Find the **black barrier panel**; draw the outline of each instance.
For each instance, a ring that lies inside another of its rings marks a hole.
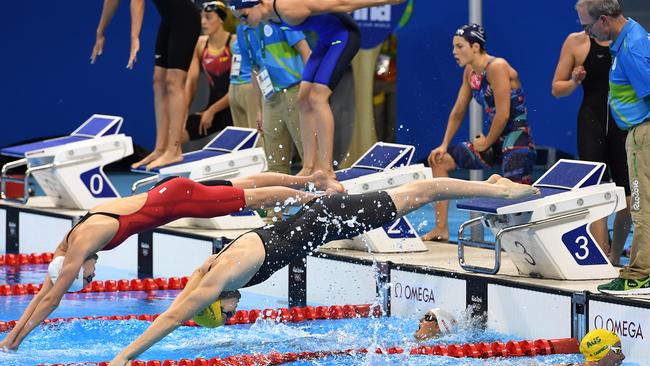
[[[306,257],[300,257],[290,263],[288,267],[288,303],[289,307],[305,307],[307,302],[306,290],[307,288],[307,276]]]
[[[153,278],[153,231],[146,231],[138,234],[138,278]]]
[[[18,208],[7,206],[6,208],[6,253],[19,254],[19,214],[20,212]]]

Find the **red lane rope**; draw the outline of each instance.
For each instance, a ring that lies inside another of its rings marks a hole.
[[[48,252],[37,254],[38,253],[24,254],[11,254],[0,255],[0,266],[17,266],[33,264],[47,264],[51,262],[53,258],[53,253]]]
[[[109,280],[104,281],[98,280],[94,281],[83,289],[79,293],[100,292],[140,291],[167,290],[174,290],[183,289],[190,278],[185,276],[184,277],[156,278]],[[42,284],[37,284],[32,283],[28,284],[15,284],[11,285],[5,284],[0,285],[0,296],[18,296],[30,294],[36,294],[42,288]]]
[[[422,355],[445,356],[459,358],[467,357],[472,358],[519,357],[558,354],[577,354],[579,350],[579,342],[574,338],[548,340],[544,339],[501,342],[490,342],[445,345],[423,346],[410,349],[409,355]],[[221,358],[216,358],[207,359],[203,358],[174,360],[155,360],[145,361],[137,360],[132,362],[132,366],[232,366],[279,365],[300,360],[309,360],[333,356],[348,356],[373,352],[377,354],[405,354],[404,348],[399,347],[393,347],[385,349],[378,348],[374,350],[362,349],[355,349],[327,351],[305,352],[298,353],[290,352],[285,353],[273,352],[268,354],[238,355]],[[81,364],[88,365],[107,366],[109,362],[89,362]],[[53,364],[50,366],[65,366],[65,364]],[[67,365],[79,365],[79,363],[72,363]],[[38,366],[45,366],[43,363]]]
[[[357,305],[338,305],[313,307],[309,306],[303,307],[283,308],[273,309],[269,308],[262,310],[238,310],[233,317],[229,319],[226,325],[247,324],[254,323],[258,318],[265,319],[274,320],[278,322],[301,322],[313,320],[331,320],[351,318],[357,318],[378,317],[382,316],[381,308],[377,305],[373,306],[370,304],[361,304]],[[53,318],[44,320],[42,324],[54,324],[75,321],[98,320],[131,320],[154,321],[160,314],[144,314],[138,315],[130,314],[123,316],[119,315],[107,316],[95,316],[60,318]],[[5,332],[15,327],[17,320],[0,321],[0,332]],[[198,326],[192,319],[183,324],[185,326]]]

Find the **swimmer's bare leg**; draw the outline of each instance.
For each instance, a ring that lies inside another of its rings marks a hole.
[[[387,190],[396,206],[398,215],[401,216],[422,206],[433,201],[464,198],[481,197],[515,199],[539,194],[539,190],[533,186],[515,183],[506,178],[501,178],[492,184],[485,182],[468,181],[450,178],[434,178],[432,179],[420,180],[411,182],[401,186]]]
[[[233,186],[240,188],[255,188],[275,186],[282,186],[303,189],[310,189],[312,186],[318,190],[325,191],[332,189],[339,192],[344,191],[344,187],[337,181],[332,179],[321,171],[317,171],[312,174],[305,176],[294,176],[280,173],[266,172],[252,175],[245,177],[232,179]]]
[[[244,189],[246,203],[247,209],[253,209],[266,208],[278,206],[284,206],[292,204],[303,204],[318,196],[314,193],[292,189],[287,187],[276,187],[269,187],[248,189]]]

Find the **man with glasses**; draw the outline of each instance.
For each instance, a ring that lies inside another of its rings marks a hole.
[[[632,19],[623,16],[621,7],[617,0],[579,0],[575,6],[582,26],[589,35],[598,40],[611,40],[610,50],[614,59],[609,74],[609,105],[618,127],[628,131],[626,146],[627,159],[631,189],[631,211],[634,228],[630,265],[623,268],[618,278],[597,288],[600,292],[629,295],[650,294],[650,101],[650,36],[644,28]]]

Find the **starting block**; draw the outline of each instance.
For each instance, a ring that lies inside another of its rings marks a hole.
[[[138,187],[156,182],[170,176],[183,176],[199,182],[204,181],[222,179],[226,180],[238,177],[242,177],[262,172],[267,168],[266,158],[263,149],[255,147],[259,136],[258,131],[254,129],[233,127],[229,126],[224,129],[207,144],[201,150],[185,153],[182,161],[148,171],[143,168],[133,169],[134,172],[152,174],[152,176],[136,181],[132,186],[132,192],[136,191]],[[246,211],[226,216],[208,219],[186,218],[175,221],[173,225],[199,227],[213,229],[243,229],[261,227],[264,223],[260,216],[254,211]]]
[[[57,207],[87,210],[105,201],[119,197],[118,192],[103,171],[105,165],[119,160],[134,153],[131,138],[119,133],[123,121],[122,117],[94,114],[78,128],[68,136],[5,148],[0,151],[2,155],[22,158],[2,166],[2,198],[6,199],[6,182],[15,181],[7,177],[10,170],[18,167],[27,166],[24,182],[24,196],[17,202],[28,203],[28,181],[31,174]]]
[[[499,272],[502,248],[507,252],[520,273],[533,277],[570,280],[611,278],[618,276],[618,271],[613,267],[588,230],[590,224],[626,207],[625,193],[623,188],[611,183],[599,184],[606,167],[601,163],[561,159],[532,185],[540,189],[541,196],[518,200],[492,199],[475,199],[458,202],[459,209],[482,213],[483,216],[465,222],[460,226],[458,253],[460,265],[463,269],[474,272],[494,274]],[[496,262],[492,268],[467,265],[463,252],[466,246],[494,249]],[[465,228],[482,224],[494,232],[496,242],[474,241],[464,236]]]
[[[348,169],[342,170],[336,172],[337,179],[346,189],[350,193],[358,194],[396,187],[418,179],[427,179],[432,177],[431,171],[422,164],[409,165],[415,150],[414,146],[379,142],[374,145]],[[375,229],[350,240],[342,240],[344,247],[366,251],[369,247],[373,252],[403,252],[426,251],[426,247],[409,221],[405,216],[381,228]]]

